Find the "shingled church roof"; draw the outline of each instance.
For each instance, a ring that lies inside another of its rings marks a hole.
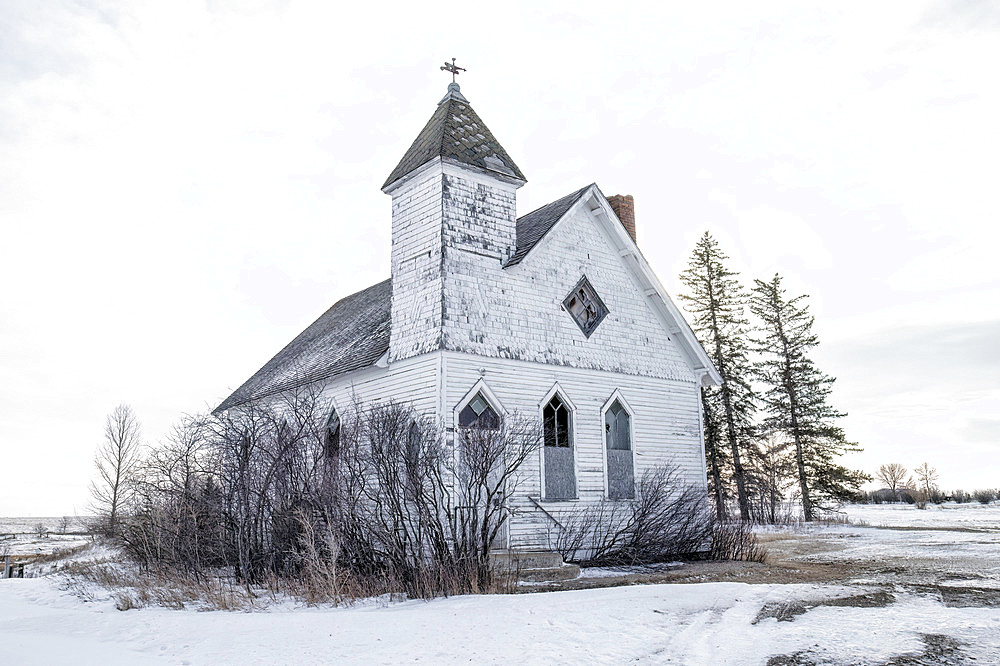
[[[516,224],[516,250],[506,264],[508,266],[519,263],[530,251],[584,194],[592,185],[583,188],[543,206],[517,219]]]
[[[391,317],[391,278],[342,299],[336,303],[287,345],[215,409],[217,413],[246,402],[372,365],[387,351],[389,344]]]
[[[391,278],[339,300],[277,354],[215,409],[216,413],[244,403],[372,365],[388,350],[391,325]],[[519,263],[591,186],[589,185],[522,216],[516,221],[517,247],[507,266]]]
[[[383,190],[402,177],[437,157],[526,181],[524,175],[462,95],[456,83],[449,85],[448,94],[443,98],[432,116],[383,185]]]

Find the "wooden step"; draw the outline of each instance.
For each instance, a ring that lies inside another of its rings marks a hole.
[[[492,552],[490,556],[497,567],[502,570],[521,570],[548,569],[557,568],[563,565],[561,554],[551,551],[534,551],[504,550]]]
[[[581,571],[579,566],[574,564],[564,564],[558,567],[554,567],[537,569],[523,569],[518,571],[518,577],[519,581],[532,582],[561,581],[574,579],[578,577]]]

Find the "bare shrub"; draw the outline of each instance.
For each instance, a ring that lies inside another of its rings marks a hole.
[[[762,563],[766,562],[766,551],[757,541],[749,522],[735,521],[716,521],[713,526],[710,556],[712,560],[725,560],[744,561]]]
[[[249,403],[213,416],[185,419],[165,442],[153,448],[136,472],[133,490],[118,514],[120,541],[129,555],[150,575],[183,575],[203,582],[214,570],[228,569],[249,595],[262,586],[289,591],[312,603],[397,592],[413,597],[499,590],[512,582],[495,571],[489,555],[511,515],[510,498],[520,484],[519,466],[541,443],[538,427],[514,414],[492,429],[463,429],[446,439],[435,425],[406,406],[393,403],[359,406],[339,415],[339,432],[334,444],[327,428],[331,406],[317,393],[305,390],[274,397],[268,404]]]
[[[72,519],[68,516],[64,516],[59,519],[57,530],[58,529],[59,533],[64,535],[68,533],[68,530]]]
[[[749,517],[754,523],[779,524],[790,519],[790,506],[785,500],[786,492],[794,486],[795,472],[795,459],[793,455],[793,443],[777,433],[772,433],[758,441],[749,458],[751,472],[749,476],[751,501]]]
[[[592,566],[605,565],[642,565],[695,556],[709,552],[714,523],[704,488],[683,483],[683,477],[676,467],[660,466],[646,471],[638,481],[635,501],[620,501],[606,500],[569,513],[555,540],[554,547],[566,560]]]
[[[981,489],[973,492],[972,497],[978,502],[982,504],[990,504],[997,496],[996,491],[989,489]]]
[[[369,588],[372,581],[387,581],[413,596],[492,591],[499,581],[489,555],[511,512],[510,499],[522,480],[517,471],[529,455],[538,449],[541,440],[537,426],[515,414],[506,416],[498,428],[460,429],[451,443],[442,438],[433,425],[399,404],[385,403],[359,409],[344,420],[338,464],[336,522],[339,527],[341,563]]]

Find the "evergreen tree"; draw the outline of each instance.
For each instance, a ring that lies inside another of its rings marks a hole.
[[[753,445],[753,417],[756,399],[749,381],[752,367],[748,359],[748,323],[745,316],[746,294],[737,278],[738,274],[727,269],[723,263],[727,258],[709,233],[705,232],[696,245],[686,269],[679,276],[690,293],[680,295],[693,319],[693,327],[723,380],[721,387],[703,390],[706,450],[719,517],[724,518],[722,464],[731,462],[742,520],[751,518],[744,458]]]
[[[724,475],[728,475],[731,461],[726,453],[722,436],[722,425],[719,412],[715,407],[715,401],[709,387],[701,387],[701,393],[705,446],[706,463],[709,483],[709,492],[713,500],[719,520],[725,520],[727,495]]]
[[[825,501],[849,499],[857,494],[860,484],[869,479],[864,473],[850,470],[833,462],[836,457],[848,451],[861,451],[856,445],[846,441],[843,430],[835,424],[836,420],[846,415],[835,410],[828,402],[834,380],[818,370],[808,354],[819,342],[812,330],[814,319],[809,313],[803,295],[787,299],[778,274],[769,282],[756,280],[750,302],[751,311],[762,320],[763,327],[758,345],[762,358],[757,365],[758,378],[767,388],[763,396],[763,407],[767,414],[763,424],[768,432],[785,437],[794,444],[795,462],[805,521],[813,521],[815,508]]]

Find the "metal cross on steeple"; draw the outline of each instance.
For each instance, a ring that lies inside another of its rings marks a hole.
[[[453,83],[457,82],[456,81],[456,76],[459,72],[466,71],[467,69],[459,67],[455,64],[456,58],[452,58],[452,63],[445,62],[443,66],[440,67],[441,70],[446,71],[452,73],[453,79]]]

